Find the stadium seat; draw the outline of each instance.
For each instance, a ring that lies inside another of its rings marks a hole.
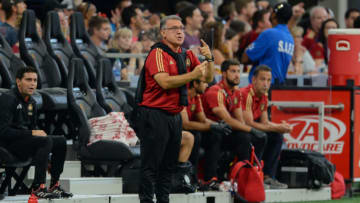
[[[1,86],[0,93],[6,91],[11,88],[15,87],[16,83],[16,73],[20,68],[25,66],[24,62],[13,53],[11,48],[5,38],[0,33],[0,70]],[[39,110],[43,109],[42,108],[42,104],[43,102],[42,97],[38,91],[37,91],[33,94],[33,98],[36,100],[36,104]]]
[[[26,64],[35,68],[38,72],[38,87],[40,93],[43,97],[43,106],[45,110],[66,110],[67,108],[66,89],[60,87],[62,82],[62,78],[58,67],[56,63],[47,51],[46,47],[44,43],[38,34],[36,30],[35,18],[35,14],[33,10],[26,10],[23,14],[21,25],[19,32],[19,43],[20,55]]]
[[[100,54],[96,47],[91,40],[89,35],[85,28],[83,16],[80,12],[75,12],[71,15],[70,26],[70,35],[71,45],[75,54],[80,58],[83,59],[87,72],[89,76],[89,83],[91,88],[96,89],[96,70],[99,64],[98,63],[101,58],[104,58]]]
[[[118,86],[115,81],[114,74],[113,76],[111,61],[108,59],[104,58],[100,60],[99,65],[97,72],[96,97],[99,104],[104,108],[107,113],[113,112],[124,112],[127,118],[129,114],[132,110],[132,107],[127,103],[127,99],[125,94]]]
[[[46,21],[45,22],[44,41],[46,45],[48,52],[56,62],[58,66],[61,73],[62,81],[61,86],[65,88],[67,87],[68,67],[72,58],[75,58],[76,56],[73,51],[70,44],[64,36],[61,29],[59,17],[57,11],[50,11],[47,15]]]
[[[32,160],[33,159],[29,158],[26,160],[21,160],[19,159],[3,147],[0,147],[0,168],[5,168],[5,178],[1,185],[0,190],[0,194],[4,194],[4,193],[7,187],[8,189],[8,196],[12,196],[18,193],[20,188],[21,189],[21,193],[27,193],[29,192],[29,188],[24,184],[24,180],[30,167],[30,165]],[[14,187],[12,187],[12,179],[16,180]],[[21,170],[18,174],[15,170],[21,167]]]
[[[71,117],[78,127],[79,157],[82,163],[82,175],[89,175],[84,173],[85,165],[91,164],[96,166],[98,165],[105,164],[112,167],[105,173],[102,175],[113,176],[117,170],[118,166],[130,162],[140,155],[140,151],[139,147],[130,147],[120,142],[109,140],[101,140],[89,145],[88,145],[91,132],[90,126],[87,119],[106,115],[105,110],[98,104],[95,94],[88,84],[88,80],[82,60],[78,59],[74,59],[69,68],[68,83],[68,102],[72,116]]]

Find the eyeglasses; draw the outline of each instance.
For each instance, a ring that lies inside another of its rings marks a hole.
[[[162,28],[165,30],[169,30],[173,32],[179,31],[184,32],[185,28],[186,27],[170,27],[168,28]]]

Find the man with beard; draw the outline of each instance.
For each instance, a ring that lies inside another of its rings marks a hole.
[[[206,118],[203,108],[201,100],[201,96],[205,91],[208,85],[203,77],[201,79],[195,80],[190,83],[188,90],[188,106],[181,111],[181,115],[183,122],[183,129],[191,131],[191,132],[194,137],[194,144],[192,150],[189,154],[189,156],[191,152],[190,161],[193,165],[194,173],[193,179],[196,185],[197,183],[197,170],[199,155],[200,146],[202,133],[204,133],[204,136],[211,136],[213,133],[216,136],[228,135],[232,132],[230,126],[225,123],[216,122]]]
[[[271,68],[265,65],[259,65],[255,70],[252,79],[252,84],[240,89],[242,96],[242,101],[241,101],[244,119],[246,124],[259,130],[266,132],[267,136],[267,144],[264,149],[263,159],[264,161],[264,183],[269,185],[270,189],[283,189],[288,188],[286,184],[281,183],[274,179],[283,141],[283,137],[282,133],[291,133],[292,127],[284,121],[281,123],[274,123],[269,121],[267,112],[268,102],[268,92],[271,82]]]
[[[204,41],[199,53],[205,56],[206,60],[201,64],[191,50],[183,50],[181,46],[184,40],[184,27],[179,16],[172,15],[162,19],[160,23],[160,33],[162,37],[162,41],[154,45],[150,51],[140,75],[135,99],[139,106],[136,108],[135,127],[137,134],[141,141],[141,172],[139,193],[140,203],[152,203],[155,191],[158,203],[168,203],[171,184],[171,179],[172,171],[178,159],[181,140],[182,124],[180,113],[187,104],[187,93],[186,84],[201,77],[205,77],[207,82],[213,81],[213,58],[209,48]]]
[[[216,136],[204,136],[205,159],[204,172],[204,180],[210,182],[217,182],[217,163],[220,158],[221,153],[221,149],[229,150],[233,151],[239,160],[247,160],[250,158],[251,144],[255,146],[255,152],[259,159],[261,159],[263,150],[266,143],[266,133],[251,127],[245,124],[241,107],[241,93],[239,90],[238,86],[240,82],[240,62],[233,60],[225,60],[221,65],[222,77],[221,81],[207,90],[202,98],[205,115],[210,119],[217,122],[223,121],[232,128],[232,132],[230,135]]]

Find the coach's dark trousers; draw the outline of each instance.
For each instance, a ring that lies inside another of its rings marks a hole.
[[[178,159],[181,141],[182,123],[180,114],[171,114],[159,109],[155,109],[143,107],[139,107],[137,118],[137,126],[138,130],[137,134],[140,140],[141,146],[141,179],[139,191],[140,203],[153,203],[153,197],[155,192],[158,203],[169,203],[169,195],[171,187],[171,176]]]

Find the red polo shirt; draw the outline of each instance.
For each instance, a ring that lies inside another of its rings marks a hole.
[[[188,118],[191,121],[196,121],[196,119],[195,115],[198,113],[203,112],[203,109],[201,100],[200,95],[196,95],[196,96],[190,99],[189,97],[188,100],[188,105],[186,109],[187,110]]]
[[[253,85],[251,84],[247,86],[240,89],[242,96],[241,105],[242,103],[242,109],[243,111],[247,110],[251,110],[253,114],[253,118],[254,120],[258,120],[261,116],[262,112],[267,110],[268,104],[268,99],[267,95],[264,95],[260,97],[257,97],[253,88]]]
[[[247,33],[242,37],[241,38],[239,46],[239,50],[240,50],[242,54],[246,48],[253,42],[257,39],[260,34],[261,33],[257,33],[257,32],[253,30]]]
[[[313,45],[314,46],[317,42],[316,41],[317,35],[312,29],[308,28],[306,33],[303,38],[302,45],[308,49],[309,51]]]
[[[312,46],[309,50],[310,54],[312,55],[313,59],[323,59],[325,58],[324,53],[324,48],[322,43],[318,42]]]
[[[203,106],[206,117],[210,119],[215,121],[219,121],[220,119],[213,113],[212,109],[221,105],[225,106],[229,113],[234,117],[233,113],[236,109],[241,108],[241,93],[239,89],[231,90],[230,89],[226,87],[223,80],[209,88],[204,94],[202,98]]]
[[[156,108],[161,109],[173,114],[179,113],[183,108],[179,103],[180,96],[179,92],[179,88],[175,88],[167,90],[162,89],[154,78],[154,75],[158,73],[165,72],[172,76],[178,75],[178,70],[176,62],[171,56],[160,48],[157,48],[152,50],[147,58],[145,65],[145,77],[146,87],[143,94],[143,100],[140,104],[140,106],[146,106],[152,108]],[[192,51],[189,50],[185,53],[187,54],[186,63],[188,71],[192,71],[200,62],[199,61]],[[179,49],[179,53],[181,53],[181,49]]]

